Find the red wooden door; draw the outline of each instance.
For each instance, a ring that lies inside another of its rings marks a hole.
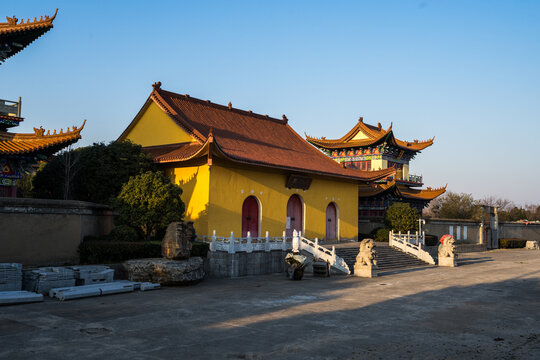
[[[258,227],[259,223],[259,206],[257,201],[254,196],[250,196],[245,199],[243,204],[242,213],[242,237],[246,237],[249,230],[251,237],[259,237],[259,231]]]
[[[299,196],[295,194],[290,197],[287,204],[287,223],[286,232],[287,236],[292,236],[294,230],[302,231],[303,225],[303,219],[302,202]]]
[[[326,240],[335,239],[337,239],[337,210],[335,204],[332,202],[327,206],[326,211]]]

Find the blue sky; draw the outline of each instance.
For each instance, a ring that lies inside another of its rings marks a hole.
[[[381,122],[385,128],[392,122],[396,137],[405,140],[435,138],[435,144],[418,155],[411,165],[411,172],[423,174],[426,186],[438,187],[447,183],[450,191],[471,193],[478,198],[489,195],[507,198],[521,204],[540,203],[540,191],[536,189],[540,176],[538,136],[540,129],[540,1],[77,1],[21,0],[2,3],[2,15],[32,18],[59,10],[54,29],[1,66],[0,99],[13,99],[22,96],[24,122],[16,131],[32,133],[32,127],[58,128],[80,124],[88,119],[80,146],[116,139],[134,117],[151,91],[151,83],[160,80],[165,89],[212,101],[277,117],[285,113],[296,132],[336,139],[351,129],[361,115],[367,123]]]

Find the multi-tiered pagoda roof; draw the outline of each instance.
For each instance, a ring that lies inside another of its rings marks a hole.
[[[324,137],[319,138],[313,137],[306,134],[307,141],[320,148],[329,149],[345,149],[357,147],[362,147],[375,146],[384,143],[397,148],[404,150],[415,152],[422,150],[432,145],[434,138],[423,141],[416,140],[410,141],[405,141],[395,138],[392,128],[392,123],[386,131],[379,122],[377,126],[365,124],[361,116],[358,122],[349,132],[339,139],[327,139]]]
[[[371,184],[359,186],[359,210],[361,216],[371,216],[378,217],[383,216],[386,208],[396,201],[403,201],[420,210],[431,200],[441,195],[446,191],[446,187],[436,188],[416,189],[424,184],[422,176],[409,174],[409,162],[415,155],[433,144],[434,139],[405,141],[395,137],[391,124],[385,130],[379,122],[376,126],[364,123],[362,116],[352,129],[339,139],[316,138],[306,134],[306,140],[321,150],[334,160],[349,168],[358,170],[396,168],[396,174]]]

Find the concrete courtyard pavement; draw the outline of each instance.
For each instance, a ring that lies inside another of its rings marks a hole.
[[[208,279],[195,286],[173,288],[61,302],[49,299],[42,303],[0,307],[0,359],[382,359],[540,359],[540,251],[516,249],[462,254],[457,268],[428,267],[415,270],[391,273],[372,279],[337,276],[329,278],[315,278],[308,276],[303,281],[289,281],[283,274],[220,280]]]

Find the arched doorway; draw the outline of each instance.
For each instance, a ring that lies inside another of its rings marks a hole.
[[[249,230],[251,237],[259,237],[259,205],[258,201],[255,196],[250,196],[245,199],[243,204],[242,211],[242,237],[246,237]]]
[[[338,234],[337,223],[338,218],[337,217],[337,210],[336,205],[332,202],[330,202],[327,207],[326,210],[326,240],[334,240],[338,238],[337,235]]]
[[[301,231],[303,230],[303,209],[301,197],[295,194],[289,198],[287,205],[286,234],[288,236],[292,236],[294,230]]]

